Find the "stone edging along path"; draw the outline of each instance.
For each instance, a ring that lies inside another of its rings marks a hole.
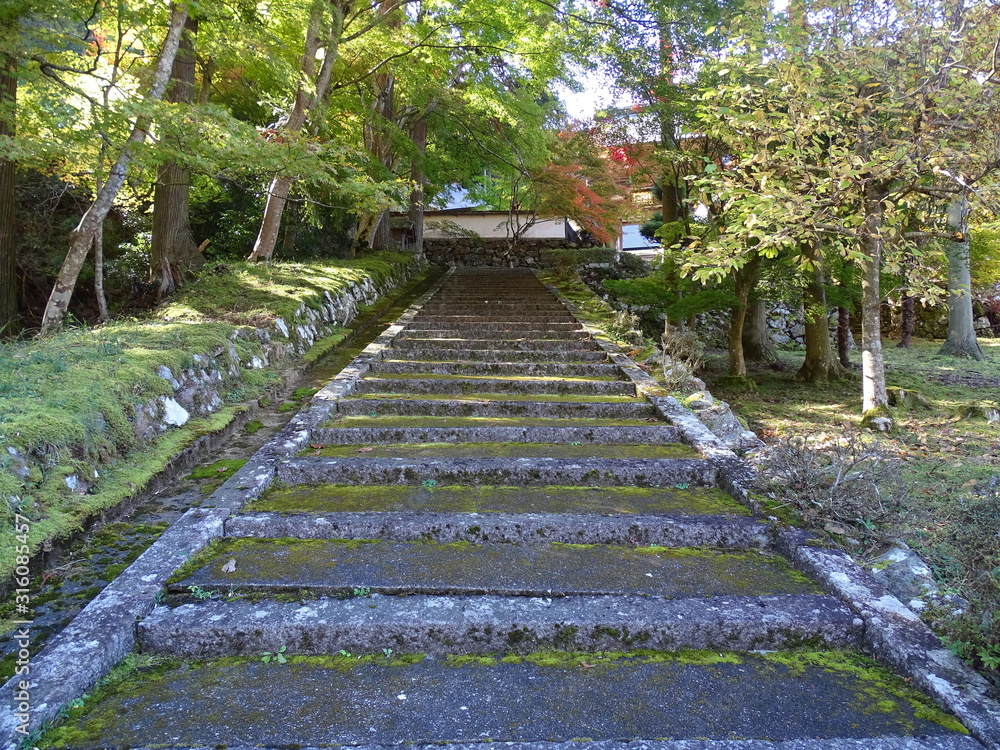
[[[197,508],[190,509],[122,573],[95,597],[39,654],[31,656],[26,672],[18,673],[0,689],[4,710],[0,717],[0,750],[15,750],[27,736],[58,716],[63,708],[80,697],[136,647],[136,623],[151,612],[167,580],[194,554],[225,534],[225,524],[231,513],[268,487],[275,478],[276,463],[306,446],[311,430],[327,418],[339,398],[347,394],[405,325],[449,278],[452,272],[447,273],[403,314],[398,321],[370,344],[265,446]]]
[[[355,386],[449,277],[445,277],[331,382],[316,395],[310,405],[199,508],[191,510],[103,592],[39,655],[32,659],[30,681],[24,690],[30,694],[31,728],[57,715],[61,707],[78,697],[136,646],[136,620],[181,618],[187,610],[201,620],[218,605],[245,610],[246,603],[207,602],[213,609],[182,607],[171,610],[162,608],[150,619],[157,594],[180,565],[209,542],[226,534],[255,537],[253,515],[234,516],[247,501],[257,496],[275,480],[306,471],[325,471],[325,460],[288,459],[308,446],[318,428],[331,417],[341,398],[355,392]],[[863,637],[875,653],[913,680],[952,712],[988,747],[1000,747],[998,708],[989,700],[987,684],[950,655],[922,623],[879,587],[844,554],[810,545],[807,537],[799,532],[774,529],[770,524],[749,518],[731,522],[723,533],[743,535],[736,544],[755,548],[767,543],[817,578],[849,608],[845,609],[831,597],[824,597],[830,610],[838,608],[846,642]],[[587,329],[615,364],[623,370],[659,415],[679,429],[681,439],[708,460],[713,478],[732,495],[757,511],[746,492],[751,470],[615,346],[601,340],[599,332]],[[856,740],[800,740],[781,742],[644,742],[614,743],[617,748],[659,748],[677,750],[689,748],[854,748],[975,747],[974,741],[958,738],[952,740],[909,737]],[[561,623],[577,620],[601,624],[601,613],[596,609],[609,598],[599,594],[562,599],[521,598],[500,600],[498,611],[512,623],[534,621],[539,632],[554,629],[557,636]],[[377,608],[387,627],[407,626],[424,618],[437,616],[444,632],[436,642],[432,630],[423,632],[424,643],[407,642],[416,649],[443,654],[450,638],[462,638],[465,626],[443,617],[442,603],[453,601],[440,596],[435,603],[417,593],[398,600],[381,595]],[[631,625],[648,619],[661,647],[672,648],[675,642],[685,643],[699,623],[676,623],[671,613],[684,611],[689,620],[692,610],[675,609],[674,603],[623,597],[609,614]],[[632,524],[627,529],[616,519],[597,516],[593,520],[599,527],[589,531],[603,538],[617,538],[623,533],[650,534],[653,542],[662,542],[665,534],[681,544],[705,544],[726,547],[721,537],[704,542],[704,535],[714,533],[710,523],[701,525],[674,520],[657,524],[637,516],[628,517]],[[478,517],[490,533],[515,539],[526,533],[567,534],[571,524],[562,525],[558,519],[521,515],[519,520],[493,514]],[[745,598],[722,596],[700,599],[705,619],[739,630],[739,622],[752,620]],[[321,600],[313,609],[331,610],[326,626],[336,630],[339,622],[353,628],[371,618],[375,600],[350,600],[333,602]],[[380,535],[394,528],[408,539],[420,534],[420,528],[405,529],[402,518],[343,513],[358,529],[353,531],[338,530],[338,536]],[[5,750],[16,745],[18,716],[11,714],[0,716],[0,734]],[[782,609],[792,601],[761,597],[756,607],[769,609],[771,618],[795,618],[796,612]],[[524,750],[548,746],[597,748],[609,743],[562,743],[520,742],[503,744]],[[287,628],[291,640],[296,623],[287,619],[288,607],[273,602],[273,628]],[[384,472],[401,471],[412,464],[400,459],[364,459]],[[542,598],[545,592],[530,588],[534,584],[512,579],[513,593]],[[460,459],[441,459],[436,470],[460,471]],[[636,466],[647,472],[641,459],[619,460],[620,467]],[[183,641],[183,626],[172,635],[163,628],[158,635]],[[17,678],[3,687],[15,696],[19,687]],[[465,591],[474,593],[479,584],[472,575]],[[421,517],[420,523],[430,526],[439,518]],[[358,649],[365,647],[363,631],[358,631]],[[565,469],[586,462],[574,458]],[[580,550],[580,554],[598,554],[601,550]],[[481,746],[457,743],[455,749]],[[267,618],[267,605],[258,609]],[[448,338],[428,333],[426,338]],[[604,644],[599,638],[594,644],[598,649]],[[453,637],[447,634],[447,627],[454,628]],[[262,533],[272,537],[274,528]],[[703,538],[689,542],[694,534]],[[465,678],[478,678],[470,671]],[[533,463],[543,467],[545,459]],[[344,648],[340,639],[332,643]],[[320,534],[315,543],[324,544]],[[575,309],[563,298],[571,312]]]
[[[775,547],[799,568],[814,578],[864,620],[865,643],[878,658],[894,667],[961,720],[974,736],[990,748],[1000,748],[1000,705],[992,697],[995,691],[987,681],[955,656],[917,615],[892,595],[845,552],[816,545],[812,536],[800,530],[775,528]],[[702,452],[718,468],[720,485],[759,516],[762,508],[749,496],[748,489],[754,477],[753,469],[717,438],[685,407],[668,395],[655,379],[641,369],[600,330],[583,323],[598,343],[650,401],[661,415],[681,429],[683,441]],[[547,285],[571,312],[579,318],[577,306],[553,286]]]

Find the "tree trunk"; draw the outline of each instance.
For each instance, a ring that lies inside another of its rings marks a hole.
[[[742,268],[733,272],[735,292],[738,302],[731,312],[730,322],[727,337],[727,346],[729,357],[729,375],[745,377],[747,373],[742,338],[750,294],[756,285],[761,260],[760,256],[756,256]]]
[[[424,253],[423,241],[425,208],[424,203],[425,193],[424,189],[425,179],[423,160],[426,154],[427,142],[427,123],[426,116],[422,116],[414,122],[411,132],[411,138],[419,154],[413,160],[411,168],[411,178],[414,184],[414,188],[411,194],[410,217],[413,234],[413,254],[421,257]]]
[[[849,368],[851,365],[849,357],[850,339],[851,335],[850,328],[850,314],[846,307],[839,306],[838,311],[837,342],[838,346],[838,356],[840,364],[845,368]]]
[[[862,323],[862,377],[863,413],[867,415],[874,410],[888,407],[881,336],[881,307],[880,272],[882,253],[882,242],[881,231],[884,209],[882,202],[885,196],[885,190],[868,187],[866,191],[864,208],[865,218],[862,230],[862,257],[860,261],[862,290],[861,301]]]
[[[14,161],[0,158],[0,336],[11,334],[18,320],[18,292],[15,238],[16,196],[15,191],[16,165]],[[11,54],[0,51],[0,137],[13,137],[15,133],[17,81],[17,58]],[[0,35],[6,36],[15,34],[17,23],[12,19],[2,19],[0,23]]]
[[[774,362],[777,358],[770,340],[767,323],[767,302],[763,299],[757,299],[750,302],[747,312],[742,335],[742,342],[744,357],[747,361],[760,362]]]
[[[811,383],[826,382],[844,377],[839,361],[834,357],[831,345],[828,320],[828,311],[824,287],[826,283],[822,247],[818,242],[807,242],[802,247],[802,253],[811,266],[811,274],[804,290],[805,326],[805,339],[806,351],[804,363],[796,375],[796,379]]]
[[[168,162],[160,168],[154,190],[152,236],[150,259],[150,280],[159,282],[158,294],[163,295],[171,293],[180,283],[203,263],[190,227],[189,215],[190,171],[173,162]],[[188,104],[194,102],[195,84],[195,36],[197,32],[197,20],[189,18],[172,68],[170,85],[167,97],[173,103]]]
[[[968,204],[966,196],[962,194],[951,201],[948,210],[948,224],[954,238],[946,244],[946,252],[948,259],[948,323],[946,339],[938,354],[982,360],[984,356],[978,343],[974,327],[971,286],[970,249],[968,235]]]
[[[912,342],[912,338],[915,328],[915,298],[904,289],[901,304],[901,335],[899,347],[904,348],[909,348]]]
[[[300,132],[310,113],[325,97],[328,90],[334,62],[338,55],[346,11],[353,0],[331,0],[327,3],[330,13],[330,26],[324,42],[320,41],[320,33],[324,18],[324,3],[315,4],[306,32],[304,52],[300,64],[300,81],[292,108],[281,130],[283,134],[294,136]],[[269,261],[273,255],[284,209],[293,179],[289,174],[273,177],[269,186],[265,207],[258,235],[248,261]],[[316,54],[321,47],[326,51],[320,71],[316,75]]]
[[[128,139],[115,163],[93,201],[69,236],[69,248],[48,300],[42,319],[42,332],[50,332],[61,324],[65,317],[80,272],[96,236],[126,178],[133,147],[145,141],[150,123],[146,118],[138,118]],[[165,91],[187,17],[186,9],[181,5],[174,5],[172,9],[170,24],[146,100],[155,101],[161,99]]]
[[[94,269],[95,276],[94,281],[95,295],[97,300],[99,312],[99,322],[107,322],[110,318],[105,291],[104,280],[103,226],[103,222],[98,228],[93,237]]]
[[[384,210],[378,216],[375,222],[375,226],[370,244],[371,250],[391,250],[396,249],[395,243],[392,236],[389,212]]]

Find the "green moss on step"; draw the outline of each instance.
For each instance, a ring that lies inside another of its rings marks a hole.
[[[220,478],[227,479],[247,462],[244,458],[243,460],[221,460],[208,465],[201,466],[192,471],[186,478],[188,480],[205,480],[207,479],[216,480]]]
[[[531,457],[649,459],[691,459],[700,458],[698,452],[683,444],[673,443],[654,445],[625,444],[621,445],[586,444],[581,445],[507,442],[494,443],[404,443],[365,445],[328,445],[320,449],[309,448],[301,452],[300,456],[347,457],[369,457],[373,458],[390,457],[411,458],[459,456],[481,458],[508,458]]]
[[[470,513],[513,512],[540,512],[643,514],[670,513],[728,515],[748,515],[749,511],[718,488],[687,487],[683,489],[673,488],[543,486],[523,488],[504,486],[418,486],[390,485],[386,486],[310,485],[287,486],[276,483],[245,507],[247,512],[316,513],[381,511],[425,511]]]
[[[573,403],[648,403],[644,398],[625,396],[604,396],[564,394],[560,395],[551,394],[508,394],[486,393],[470,393],[458,395],[438,394],[401,394],[377,393],[351,396],[348,400],[433,400],[437,401],[450,400],[465,402],[540,402]]]
[[[600,419],[571,417],[563,418],[499,417],[465,417],[407,416],[387,415],[383,416],[353,415],[333,418],[320,426],[326,428],[409,428],[442,427],[613,427],[648,426],[652,424],[663,424],[662,422],[638,419]]]

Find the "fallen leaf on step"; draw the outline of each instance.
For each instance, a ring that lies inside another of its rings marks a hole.
[[[370,452],[374,450],[372,447],[362,447],[357,450],[358,453],[365,453]]]
[[[225,573],[231,573],[235,572],[236,568],[236,561],[234,557],[222,566],[221,571]]]
[[[581,662],[580,667],[587,669],[592,668],[596,665],[589,664],[586,662]]]
[[[325,445],[323,444],[310,443],[310,447],[314,449],[321,449],[325,447]]]
[[[837,524],[831,522],[826,524],[823,528],[828,532],[840,535],[843,535],[847,533],[847,529],[841,525]]]
[[[219,473],[223,473],[227,471],[229,469],[226,467],[221,467],[216,469],[216,471]]]

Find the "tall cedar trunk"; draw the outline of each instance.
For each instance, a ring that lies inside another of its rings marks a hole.
[[[376,161],[390,171],[395,172],[394,166],[398,166],[398,151],[387,131],[388,123],[396,119],[395,76],[390,72],[380,72],[373,77],[372,82],[373,91],[372,110],[365,134],[366,146]],[[370,248],[377,251],[395,249],[395,244],[392,237],[388,211],[382,211],[375,218],[375,225],[369,241]],[[401,25],[401,18],[396,12],[387,20],[387,27],[395,29]],[[384,14],[392,10],[393,0],[382,0],[379,11]]]
[[[750,302],[747,311],[743,329],[742,342],[744,357],[746,361],[759,362],[772,362],[776,360],[776,355],[770,340],[767,323],[767,305],[766,300],[758,298]]]
[[[418,256],[422,256],[424,252],[423,242],[424,228],[424,187],[425,181],[424,166],[427,144],[427,121],[425,116],[421,116],[414,123],[411,130],[411,138],[418,152],[412,163],[411,170],[411,178],[414,184],[414,188],[411,194],[410,211],[410,218],[413,234],[413,253]]]
[[[159,295],[169,294],[188,276],[204,263],[190,228],[189,211],[189,199],[191,180],[190,171],[173,162],[168,162],[160,168],[154,190],[154,197],[150,262],[150,279],[158,282]],[[195,36],[197,32],[197,20],[189,18],[172,68],[170,85],[167,95],[169,101],[181,104],[191,104],[195,97]]]
[[[947,243],[946,252],[948,259],[948,323],[946,339],[938,354],[982,360],[984,356],[978,343],[974,327],[974,318],[972,306],[970,255],[968,232],[968,201],[963,193],[951,201],[948,210],[949,229],[953,234],[953,239]]]
[[[16,202],[15,187],[16,165],[14,161],[0,158],[0,336],[10,334],[17,323],[18,313],[18,293],[15,236]],[[17,58],[11,54],[0,51],[0,137],[13,137],[15,133],[17,78]],[[13,19],[0,20],[0,35],[13,36],[17,26]]]
[[[880,271],[882,252],[882,241],[881,232],[884,210],[883,202],[887,190],[878,184],[865,188],[864,212],[865,217],[861,232],[862,258],[860,262],[862,290],[861,301],[862,325],[862,376],[863,410],[865,414],[874,409],[888,406],[881,336],[881,308]]]
[[[807,242],[802,247],[802,254],[810,263],[812,270],[804,291],[805,325],[805,341],[806,351],[804,363],[796,375],[796,379],[812,383],[825,382],[842,377],[844,373],[838,360],[834,357],[831,345],[828,320],[828,311],[824,286],[826,282],[822,249],[820,242]]]
[[[352,0],[330,0],[326,3],[316,3],[307,26],[304,51],[300,63],[300,80],[293,105],[281,130],[286,136],[294,136],[300,132],[312,110],[324,99],[328,90],[334,62],[339,53],[339,45],[343,32],[344,18]],[[273,178],[268,188],[266,202],[258,235],[248,261],[269,261],[273,255],[284,209],[293,181],[293,176],[283,175]],[[330,26],[324,42],[319,39],[324,19],[324,5],[328,6],[330,14]],[[316,74],[316,55],[321,46],[325,52],[320,72]]]
[[[756,285],[761,260],[760,256],[755,255],[753,259],[742,268],[733,272],[735,291],[737,302],[731,313],[730,322],[727,337],[727,346],[729,357],[729,374],[735,376],[746,376],[747,372],[742,340],[744,326],[750,295]]]
[[[847,368],[851,366],[849,356],[850,340],[851,336],[850,327],[850,314],[846,307],[840,306],[838,310],[837,340],[838,356],[839,361],[842,367]]]
[[[138,118],[128,139],[105,181],[98,191],[96,196],[69,237],[69,248],[50,295],[42,319],[42,332],[49,332],[59,326],[64,319],[80,272],[94,242],[94,238],[111,208],[117,195],[124,183],[133,154],[132,149],[146,140],[150,124],[147,118]],[[165,91],[187,17],[186,8],[176,4],[172,9],[168,31],[146,99],[148,103],[161,99]]]
[[[898,347],[906,348],[910,347],[912,342],[912,338],[915,328],[915,298],[906,291],[903,291],[901,302],[901,339]]]

